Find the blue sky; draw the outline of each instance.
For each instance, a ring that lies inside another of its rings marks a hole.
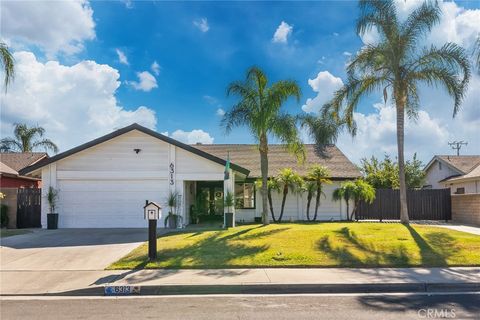
[[[43,125],[51,137],[64,150],[133,122],[138,122],[185,142],[248,143],[254,142],[246,129],[236,129],[227,137],[219,126],[221,110],[228,110],[236,99],[226,97],[226,87],[231,81],[243,79],[246,69],[254,64],[264,69],[271,81],[290,78],[297,81],[303,92],[301,102],[289,101],[284,108],[294,114],[313,112],[343,83],[347,60],[369,40],[355,34],[355,21],[358,15],[357,1],[279,2],[116,2],[110,1],[92,2],[85,0],[65,2],[18,2],[2,1],[2,30],[0,38],[13,49],[18,67],[17,78],[2,100],[2,136],[9,135],[14,122],[24,122]],[[480,117],[478,91],[480,87],[480,77],[475,74],[461,117],[451,120],[451,101],[439,91],[425,90],[422,97],[424,113],[407,130],[407,157],[417,152],[425,162],[434,154],[451,153],[446,142],[454,140],[470,140],[466,153],[480,153],[480,145],[475,138],[479,133]],[[368,155],[396,154],[393,108],[382,103],[381,94],[376,92],[362,101],[358,109],[359,136],[353,141],[348,135],[341,136],[338,145],[354,162]],[[480,30],[480,5],[478,1],[440,2],[445,17],[423,44],[439,44],[447,40],[468,47]],[[398,11],[407,14],[421,2],[398,0]],[[151,68],[155,61],[159,69]]]

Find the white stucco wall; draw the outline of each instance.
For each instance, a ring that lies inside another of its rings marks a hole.
[[[475,180],[456,182],[450,182],[444,183],[444,188],[450,188],[452,194],[456,194],[457,189],[460,188],[465,188],[465,194],[480,194],[480,179],[476,180]]]
[[[435,161],[429,168],[426,172],[425,185],[431,185],[432,189],[440,189],[445,188],[444,183],[440,182],[439,181],[452,176],[460,174],[458,171],[453,169],[449,166],[444,163],[441,164],[441,170],[440,165],[438,160]]]

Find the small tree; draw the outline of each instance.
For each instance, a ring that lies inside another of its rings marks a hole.
[[[227,210],[226,212],[231,212],[230,209],[234,206],[235,202],[234,194],[232,192],[228,191],[227,191],[226,195],[225,193],[224,204]]]
[[[276,191],[279,192],[280,190],[280,186],[278,180],[274,177],[272,177],[268,179],[267,184],[267,197],[269,205],[270,213],[271,213],[272,221],[275,222],[277,221],[275,216],[274,211],[272,196],[272,191]],[[262,180],[260,179],[255,182],[256,186],[256,188],[260,190],[261,193],[263,191],[262,184]]]
[[[315,213],[313,218],[314,222],[317,219],[318,209],[320,205],[320,197],[323,192],[323,185],[326,183],[331,183],[329,171],[326,167],[319,165],[314,165],[310,170],[307,175],[307,179],[311,181],[315,182],[316,188],[316,196]]]
[[[167,206],[169,207],[169,211],[167,216],[165,219],[164,224],[166,228],[168,222],[169,228],[176,228],[181,220],[182,218],[181,216],[177,214],[179,207],[179,200],[180,194],[176,191],[170,191],[167,200]]]
[[[50,213],[55,213],[55,210],[58,198],[59,193],[58,190],[51,186],[49,186],[47,194],[47,200],[49,205]]]
[[[306,210],[307,220],[310,221],[311,221],[309,211],[310,211],[311,201],[315,193],[316,193],[317,187],[316,183],[312,181],[305,181],[302,187],[302,191],[307,193],[307,205]]]
[[[359,202],[363,200],[368,203],[372,203],[375,198],[375,189],[369,184],[365,181],[361,179],[356,179],[358,180],[343,182],[340,187],[333,191],[333,199],[336,201],[343,200],[346,202],[347,214],[347,220],[351,220],[356,212]],[[350,199],[354,201],[354,207],[350,216],[349,215],[349,203]]]
[[[281,210],[280,215],[277,221],[280,223],[283,217],[286,200],[289,190],[293,192],[297,192],[303,183],[303,179],[294,171],[290,168],[282,169],[276,178],[281,187],[283,195],[281,206]]]

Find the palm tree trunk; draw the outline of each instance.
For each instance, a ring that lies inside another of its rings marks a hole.
[[[313,221],[316,221],[318,212],[318,210],[320,203],[320,198],[321,188],[320,183],[321,182],[317,181],[317,191],[316,198],[315,211],[313,219]]]
[[[350,220],[349,205],[349,199],[345,199],[346,204],[347,218],[348,222]]]
[[[268,188],[267,184],[268,182],[268,144],[266,135],[262,135],[260,138],[260,159],[261,163],[262,185],[262,193],[261,191],[262,199],[262,219],[263,225],[269,225],[268,208],[267,198]]]
[[[271,214],[272,218],[273,221],[276,222],[276,219],[274,214],[273,203],[272,199],[271,190],[268,190],[268,200]]]
[[[283,217],[284,210],[286,199],[288,192],[288,186],[285,186],[283,192],[282,204],[281,205],[281,210],[279,218],[277,221],[277,222],[281,222],[281,221]]]
[[[310,210],[311,200],[313,196],[312,192],[309,192],[307,196],[307,206],[306,210],[307,220],[310,221],[309,210]]]
[[[405,111],[405,107],[406,97],[404,96],[397,100],[396,110],[397,112],[397,135],[398,157],[399,172],[400,192],[400,217],[401,223],[405,224],[409,224],[408,208],[407,203],[407,193],[405,173],[404,148],[404,133]]]

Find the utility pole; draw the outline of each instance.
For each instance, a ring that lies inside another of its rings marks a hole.
[[[458,157],[460,154],[460,150],[463,144],[464,146],[468,145],[468,142],[460,141],[452,141],[454,142],[449,142],[448,145],[450,145],[453,150],[456,150]]]

